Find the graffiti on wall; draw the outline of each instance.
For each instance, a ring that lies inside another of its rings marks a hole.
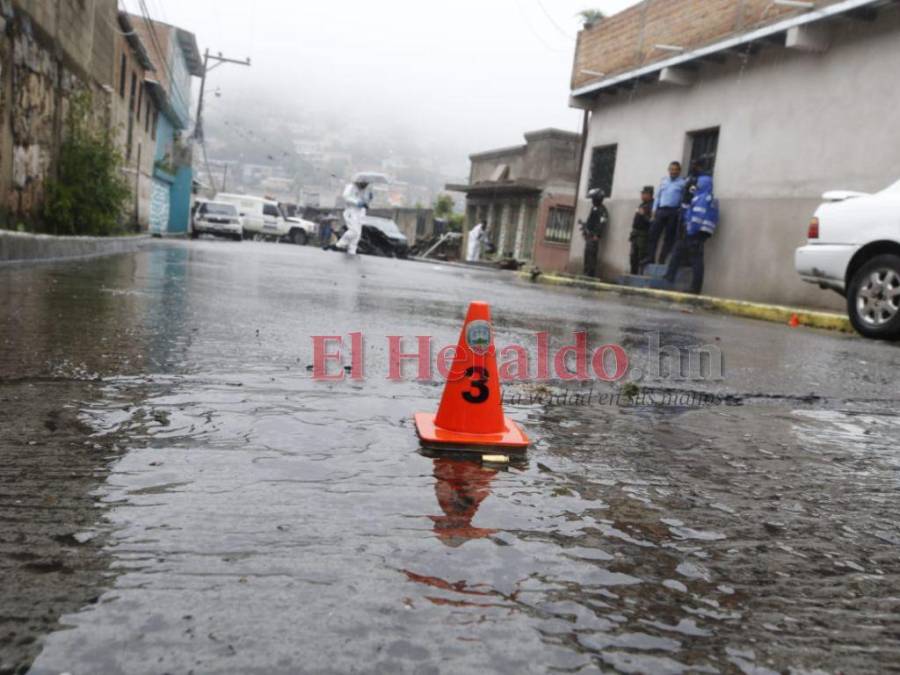
[[[153,179],[150,210],[150,232],[154,234],[165,234],[167,230],[170,213],[170,184],[157,178]]]

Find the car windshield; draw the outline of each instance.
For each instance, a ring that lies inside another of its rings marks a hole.
[[[264,205],[263,211],[264,215],[274,217],[284,217],[284,215],[280,208],[277,204],[270,204],[268,203]]]
[[[201,207],[201,212],[209,215],[226,216],[237,216],[237,209],[231,204],[219,203],[207,203]]]

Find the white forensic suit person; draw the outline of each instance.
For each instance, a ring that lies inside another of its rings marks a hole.
[[[347,230],[336,245],[338,249],[344,250],[350,255],[356,255],[363,228],[363,219],[367,213],[367,209],[374,196],[367,180],[357,179],[352,183],[348,184],[343,194],[346,206],[343,215]]]
[[[467,253],[466,260],[469,262],[476,262],[480,261],[486,232],[484,224],[480,222],[469,232],[469,237],[467,247]]]

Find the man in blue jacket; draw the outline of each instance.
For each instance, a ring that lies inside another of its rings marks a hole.
[[[664,264],[671,251],[677,238],[681,205],[687,181],[682,176],[682,165],[676,160],[669,165],[669,176],[663,179],[654,201],[654,218],[648,239],[647,257],[642,263],[651,264],[655,262],[658,243],[660,236],[664,235],[662,250],[659,262]]]
[[[719,221],[718,203],[713,194],[713,178],[708,175],[701,175],[697,180],[697,187],[685,217],[685,239],[677,244],[672,256],[665,278],[670,282],[674,282],[679,268],[686,257],[691,256],[693,275],[690,293],[699,294],[702,290],[704,275],[704,247],[706,242],[716,231]]]

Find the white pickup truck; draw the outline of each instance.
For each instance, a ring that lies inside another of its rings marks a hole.
[[[856,330],[866,337],[888,340],[900,340],[900,181],[882,191],[874,194],[846,191],[832,191],[822,196],[826,201],[818,209],[809,226],[808,244],[795,250],[795,267],[803,280],[837,291],[846,297],[849,317]]]
[[[303,245],[317,235],[317,224],[298,218],[286,218],[278,202],[270,199],[249,195],[218,193],[215,201],[233,204],[238,210],[242,223],[243,235],[244,239],[260,239],[280,241]]]

